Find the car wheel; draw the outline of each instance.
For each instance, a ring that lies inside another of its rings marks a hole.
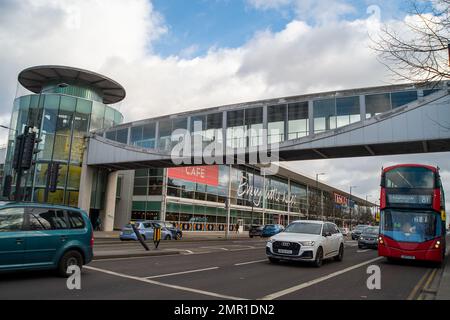
[[[70,276],[72,274],[67,272],[68,267],[71,266],[75,265],[79,267],[81,269],[83,265],[83,258],[81,254],[77,251],[73,250],[66,252],[61,258],[58,264],[58,271],[59,275],[66,278]]]
[[[338,255],[334,257],[335,261],[341,261],[343,260],[344,252],[344,248],[343,244],[341,244],[339,249],[339,253]]]
[[[358,248],[361,249],[365,248],[363,246],[363,245],[358,244]]]
[[[171,240],[171,237],[169,235],[165,235],[167,236],[163,239],[166,240]]]
[[[316,257],[313,264],[317,268],[322,266],[323,260],[323,251],[322,247],[317,248]]]
[[[271,263],[279,263],[280,260],[272,257],[270,257],[268,258]]]
[[[250,235],[250,238],[253,238],[253,235]]]

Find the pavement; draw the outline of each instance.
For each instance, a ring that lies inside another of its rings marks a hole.
[[[447,249],[447,254],[445,263],[442,269],[439,283],[437,287],[436,299],[439,300],[450,300],[450,266],[448,252],[449,252]],[[448,246],[450,247],[450,243]]]
[[[183,231],[183,237],[182,241],[193,240],[204,240],[215,239],[213,240],[220,239],[227,239],[227,238],[224,232],[209,232],[187,231]],[[94,239],[100,239],[104,240],[109,239],[119,239],[120,231],[113,231],[109,232],[99,231],[94,231]],[[249,238],[248,230],[244,232],[239,233],[233,232],[229,232],[228,239],[236,239]]]
[[[430,264],[407,261],[396,263],[390,263],[385,259],[377,256],[377,251],[369,249],[364,250],[358,249],[356,241],[346,241],[344,259],[341,263],[333,260],[325,261],[321,268],[314,268],[309,263],[292,262],[270,263],[265,254],[265,239],[253,238],[194,242],[171,241],[161,242],[159,251],[180,253],[161,256],[153,256],[101,259],[96,259],[82,269],[80,290],[68,290],[65,279],[56,277],[52,272],[26,272],[0,274],[0,299],[105,299],[120,300],[129,299],[152,300],[204,300],[208,299],[221,300],[257,299],[270,300],[307,300],[311,299],[326,300],[334,299],[343,300],[398,300],[419,299],[423,290],[430,282],[430,277],[437,274],[436,268]],[[98,252],[113,250],[136,250],[136,242],[117,242],[117,244],[99,243],[95,246]],[[367,285],[373,267],[381,269],[381,289],[370,289]]]
[[[157,256],[179,254],[183,252],[173,247],[175,246],[182,247],[187,243],[201,241],[207,242],[216,241],[245,240],[249,239],[248,232],[236,233],[229,233],[228,240],[224,232],[183,232],[183,240],[162,240],[156,250],[152,240],[147,240],[146,243],[150,250],[146,251],[139,241],[119,241],[119,231],[114,231],[112,232],[94,232],[94,260],[99,260],[117,258],[129,258],[134,257]]]

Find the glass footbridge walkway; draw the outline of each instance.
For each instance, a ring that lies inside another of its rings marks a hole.
[[[234,150],[236,154],[248,157],[257,150],[270,149],[274,145],[278,145],[279,161],[318,159],[432,152],[450,151],[450,100],[449,96],[450,82],[444,82],[423,87],[412,84],[396,85],[320,93],[242,103],[205,109],[149,119],[119,125],[104,131],[95,132],[90,135],[86,157],[86,165],[121,170],[152,166],[170,167],[174,165],[171,157],[172,149],[183,139],[177,129],[184,129],[193,140],[199,142],[198,137],[203,148],[212,142],[216,142],[226,150]],[[194,152],[190,155],[190,161],[199,155]],[[197,162],[187,164],[203,164]]]

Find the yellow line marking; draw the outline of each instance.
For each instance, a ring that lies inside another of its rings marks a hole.
[[[424,274],[416,285],[411,292],[408,297],[407,300],[413,300],[416,296],[418,292],[422,287],[423,282],[426,280],[429,275],[431,271],[431,269],[428,269],[425,274]]]

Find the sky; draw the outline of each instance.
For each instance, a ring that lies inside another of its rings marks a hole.
[[[409,12],[408,1],[388,0],[134,0],[0,0],[0,124],[9,125],[11,109],[17,90],[17,74],[29,66],[50,64],[74,66],[102,73],[121,83],[127,91],[127,98],[116,107],[124,114],[126,122],[184,111],[255,100],[325,91],[391,84],[394,78],[377,59],[377,55],[370,47],[381,26],[387,24],[399,32],[406,32],[404,23],[414,18]],[[294,162],[284,164],[314,178],[316,173],[325,173],[320,180],[347,191],[350,185],[357,186],[352,193],[373,201],[378,198],[380,167],[399,162],[425,163],[440,166],[445,188],[450,200],[450,153],[399,156]],[[7,130],[0,131],[0,143],[6,143]]]

